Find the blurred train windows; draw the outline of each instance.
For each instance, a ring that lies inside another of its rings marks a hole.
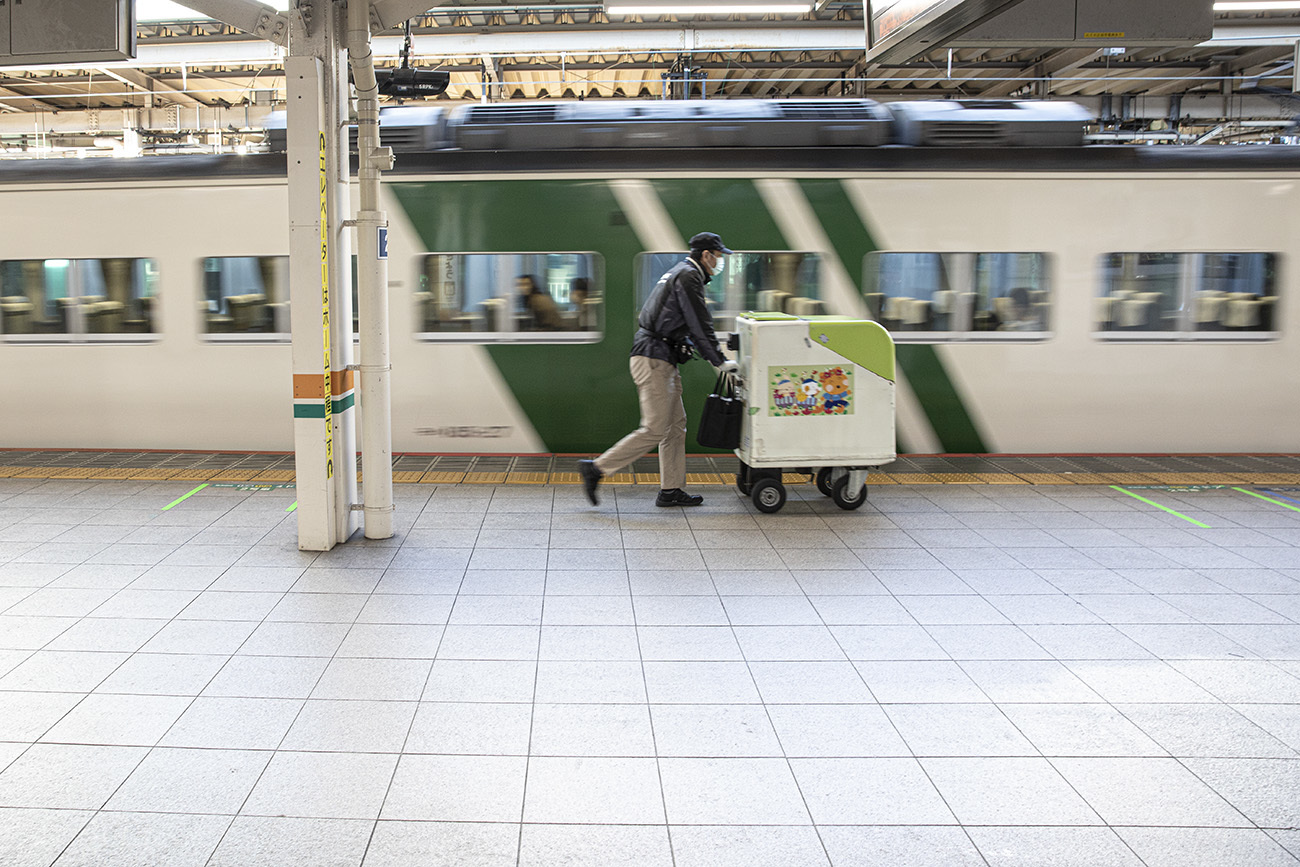
[[[425,255],[420,262],[418,285],[414,294],[416,338],[421,340],[436,341],[569,343],[601,341],[604,324],[604,259],[595,253],[458,253]]]
[[[1047,338],[1052,296],[1045,253],[950,253],[877,251],[867,255],[864,261],[864,298],[870,316],[891,331],[897,342],[934,342],[978,339]]]
[[[290,336],[288,258],[284,256],[249,257],[209,257],[202,260],[203,297],[198,305],[205,335],[217,340],[288,340]]]
[[[1103,337],[1117,339],[1258,339],[1276,336],[1276,255],[1269,253],[1220,252],[1210,253],[1137,253],[1109,253],[1102,256],[1099,294],[1093,299],[1094,327]]]
[[[0,333],[6,341],[24,341],[90,342],[123,340],[156,333],[155,315],[158,281],[157,263],[153,259],[130,258],[106,258],[102,259],[78,259],[12,260],[0,262]]]
[[[734,317],[747,311],[783,312],[795,315],[820,315],[829,312],[820,297],[820,257],[816,253],[781,251],[737,251],[724,256],[721,268],[705,286],[706,303],[713,317],[715,330],[734,331]],[[682,252],[653,252],[639,254],[635,261],[635,314],[639,312],[662,276],[686,257]]]
[[[1236,334],[1244,332],[1277,334],[1276,256],[1270,253],[1206,253],[1199,255],[1201,262],[1191,301],[1193,326],[1197,331]]]

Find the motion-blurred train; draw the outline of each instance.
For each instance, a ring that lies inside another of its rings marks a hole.
[[[718,232],[735,251],[707,289],[719,331],[746,309],[871,316],[891,330],[899,347],[899,451],[962,453],[1281,452],[1300,445],[1300,274],[1291,255],[1300,234],[1300,151],[1286,146],[1084,146],[1085,113],[1074,104],[952,101],[880,104],[863,100],[533,103],[385,109],[382,140],[399,154],[382,192],[388,214],[394,451],[433,453],[575,453],[601,450],[636,424],[637,405],[626,361],[640,301],[697,231]],[[0,369],[4,369],[0,447],[293,450],[285,157],[275,152],[245,156],[0,162]],[[713,377],[706,364],[686,365],[688,410],[695,414]]]

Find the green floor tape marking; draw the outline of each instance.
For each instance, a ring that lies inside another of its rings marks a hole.
[[[288,512],[292,512],[296,510],[298,504],[296,500],[284,511]]]
[[[1294,511],[1300,512],[1300,508],[1245,489],[1234,487],[1233,490],[1239,491],[1275,504]]]
[[[210,486],[205,482],[163,508],[163,511],[168,510],[192,496],[199,491]]]
[[[1210,528],[1208,525],[1180,513],[1174,510],[1138,495],[1118,486],[1111,485],[1110,487],[1146,503],[1203,528]]]

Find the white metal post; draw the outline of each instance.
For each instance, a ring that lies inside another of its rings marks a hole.
[[[338,542],[346,542],[360,525],[360,514],[352,508],[358,502],[355,388],[354,376],[354,342],[351,279],[352,240],[350,231],[345,228],[345,218],[351,211],[351,176],[348,140],[350,92],[346,46],[346,3],[331,0],[322,11],[329,11],[327,52],[333,73],[328,83],[326,108],[334,145],[329,154],[329,172],[332,179],[330,220],[331,236],[336,253],[330,258],[333,319],[333,419],[339,480],[334,489]]]
[[[365,538],[386,539],[393,535],[393,501],[391,447],[391,368],[389,348],[388,270],[385,250],[381,256],[380,235],[387,232],[387,216],[379,207],[380,171],[393,165],[392,150],[380,147],[378,90],[370,45],[369,0],[350,0],[348,11],[348,50],[357,96],[357,111],[360,208],[356,218],[358,259],[357,268],[361,363],[362,485]]]

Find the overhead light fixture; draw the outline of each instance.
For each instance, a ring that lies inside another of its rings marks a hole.
[[[1281,11],[1291,11],[1300,10],[1300,0],[1221,0],[1214,3],[1213,8],[1215,12]]]
[[[696,17],[747,14],[755,15],[770,14],[801,15],[811,11],[813,2],[796,3],[778,2],[711,3],[705,2],[687,4],[677,0],[666,2],[655,2],[651,0],[627,0],[606,4],[607,14],[622,16],[663,16],[670,15]]]

